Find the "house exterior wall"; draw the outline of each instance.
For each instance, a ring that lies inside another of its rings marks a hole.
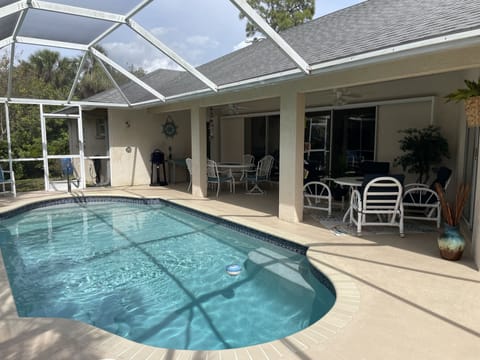
[[[394,161],[396,157],[400,155],[401,151],[399,142],[404,135],[398,132],[407,128],[422,128],[430,125],[431,121],[431,102],[421,102],[386,105],[378,106],[376,160],[390,162],[390,171],[393,173],[405,173],[403,169],[399,166],[394,166]],[[415,174],[406,174],[405,183],[415,182],[416,178]]]
[[[162,126],[166,120],[167,114],[153,114],[145,110],[110,110],[108,115],[112,186],[141,185],[150,184],[151,169],[150,156],[153,150],[158,148],[164,152],[167,159],[169,154],[169,145],[172,149],[172,157],[183,159],[191,154],[190,129],[190,121],[189,112],[183,111],[169,114],[177,126],[177,134],[172,138],[162,133]],[[186,172],[176,166],[176,181],[186,181]]]

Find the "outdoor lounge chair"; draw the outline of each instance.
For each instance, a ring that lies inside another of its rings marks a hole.
[[[361,236],[362,230],[362,226],[394,226],[399,227],[400,236],[404,237],[404,220],[402,200],[402,188],[403,176],[385,176],[377,177],[373,176],[365,176],[364,181],[361,188],[352,191],[350,210],[350,223],[356,224],[357,230],[357,235]]]

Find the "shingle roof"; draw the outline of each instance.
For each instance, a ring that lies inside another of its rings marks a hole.
[[[369,0],[322,17],[302,25],[283,31],[281,35],[310,65],[320,64],[329,61],[418,41],[480,28],[480,0]],[[295,69],[295,64],[267,38],[198,67],[200,71],[218,85],[222,85]],[[166,96],[170,96],[205,89],[205,85],[187,72],[172,72],[169,77],[165,75],[166,70],[158,70],[146,76],[143,80]],[[128,97],[144,101],[153,98],[147,93],[140,95],[131,88],[126,91]],[[111,98],[111,90],[88,99],[94,101],[107,101],[107,97]],[[122,102],[118,94],[117,101]]]

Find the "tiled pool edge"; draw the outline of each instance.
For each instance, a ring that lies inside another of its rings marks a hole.
[[[173,353],[172,359],[178,359],[187,356],[203,359],[227,358],[231,357],[237,359],[271,359],[282,357],[289,359],[302,358],[305,354],[323,349],[334,336],[349,324],[360,307],[360,293],[353,279],[331,267],[318,261],[312,262],[307,247],[292,240],[283,239],[277,236],[271,235],[274,239],[280,239],[297,245],[297,249],[307,249],[306,254],[312,267],[322,273],[332,283],[336,297],[336,302],[327,314],[309,327],[287,337],[267,343],[237,349],[209,351],[175,350],[156,348],[147,345],[139,344],[98,329],[94,330],[111,339],[98,344],[87,343],[86,346],[92,346],[99,350],[105,351],[105,356],[115,356],[119,358],[144,359],[150,358],[154,353],[162,356],[168,353]],[[93,195],[74,197],[63,196],[52,199],[37,199],[11,209],[0,210],[0,220],[6,217],[5,213],[16,213],[30,209],[57,204],[77,202],[85,202],[85,198],[95,198],[97,202],[106,201],[113,199],[130,201],[134,200],[140,203],[155,203],[164,202],[178,206],[201,216],[206,216],[222,223],[235,224],[235,223],[201,211],[193,209],[177,203],[173,199],[166,200],[159,197],[151,198],[119,195]],[[7,277],[2,258],[0,269],[0,287],[9,286]],[[71,320],[72,327],[84,325]],[[244,224],[238,224],[242,226],[257,231]],[[10,290],[11,299],[14,307],[14,301]],[[264,230],[257,232],[263,234]],[[4,314],[0,313],[2,320]],[[66,319],[62,319],[63,324]],[[112,347],[113,342],[116,346]]]

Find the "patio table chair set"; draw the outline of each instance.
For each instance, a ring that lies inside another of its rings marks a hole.
[[[351,185],[350,198],[350,205],[345,214],[343,221],[347,221],[356,227],[357,235],[361,236],[363,226],[394,226],[399,228],[400,237],[404,236],[404,219],[414,220],[431,221],[436,223],[438,229],[441,223],[441,208],[439,196],[434,189],[435,183],[439,183],[445,191],[450,181],[452,171],[445,167],[440,167],[437,176],[431,185],[421,184],[411,184],[403,185],[404,175],[366,174],[363,178],[351,177],[349,183],[346,177],[338,179],[340,185]],[[325,182],[313,181],[304,185],[304,208],[326,211],[331,216],[332,194],[329,187]]]
[[[241,163],[218,163],[210,159],[207,160],[207,181],[208,185],[216,190],[216,197],[219,196],[220,189],[222,184],[227,183],[231,193],[234,193],[236,184],[241,183],[245,183],[245,190],[247,194],[263,194],[266,192],[260,186],[261,183],[270,181],[270,176],[274,161],[273,156],[267,155],[258,161],[257,165],[254,164],[255,156],[248,154],[244,154]],[[189,181],[187,191],[190,191],[192,184],[192,158],[186,158],[185,161],[189,174]]]

